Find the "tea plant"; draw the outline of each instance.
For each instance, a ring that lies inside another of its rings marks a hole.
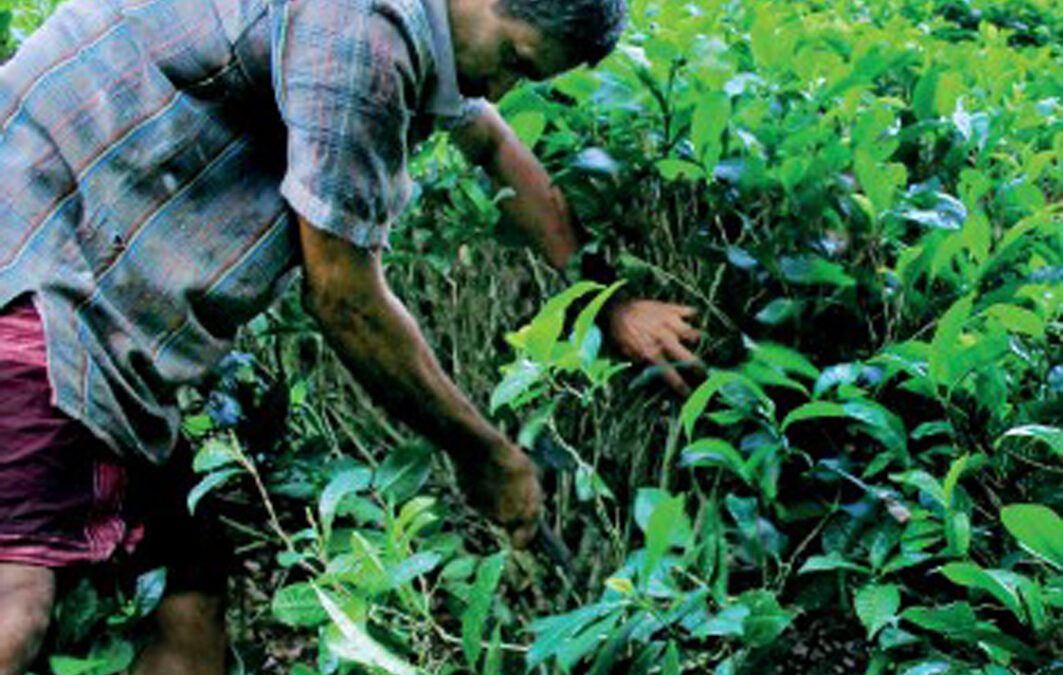
[[[1063,638],[1063,350],[1061,185],[1063,12],[1050,0],[747,0],[632,0],[630,29],[616,53],[597,68],[518,88],[499,104],[518,135],[541,156],[599,250],[617,264],[626,293],[686,301],[701,311],[703,377],[687,400],[674,401],[656,385],[655,371],[619,362],[597,324],[618,286],[566,282],[525,252],[491,243],[510,240],[493,188],[441,137],[432,138],[412,163],[421,183],[388,255],[390,277],[455,377],[540,462],[548,524],[574,556],[505,551],[504,539],[461,505],[448,464],[372,406],[325,347],[294,293],[251,325],[212,382],[181,397],[202,481],[188,499],[217,498],[243,567],[232,589],[235,663],[246,672],[899,673],[1049,673],[1059,669]],[[61,607],[53,673],[106,673],[125,668],[141,636],[135,625],[159,587],[149,583],[141,597],[79,589]],[[26,36],[53,4],[0,3],[0,55]]]

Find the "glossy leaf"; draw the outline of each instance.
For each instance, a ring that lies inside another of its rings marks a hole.
[[[481,642],[498,585],[505,567],[506,555],[503,551],[483,560],[477,570],[476,578],[471,591],[468,605],[462,615],[462,649],[468,665],[473,671],[477,670],[481,649]]]
[[[900,607],[900,594],[898,586],[894,584],[883,584],[881,585],[868,585],[858,591],[854,598],[854,607],[857,614],[868,633],[869,638],[873,638],[879,631],[894,619]]]
[[[419,671],[410,664],[397,656],[369,635],[365,627],[352,619],[326,594],[319,588],[315,587],[320,603],[338,631],[338,638],[330,640],[328,644],[329,648],[342,659],[372,668],[377,668],[391,675],[416,675]]]
[[[1063,520],[1049,507],[1038,504],[1015,504],[1004,507],[1001,512],[1001,518],[1004,525],[1026,550],[1063,571]]]

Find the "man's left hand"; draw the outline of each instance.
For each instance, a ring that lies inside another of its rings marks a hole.
[[[680,395],[688,396],[692,386],[677,370],[676,365],[694,366],[700,372],[704,372],[704,364],[683,343],[697,343],[701,336],[700,332],[687,322],[696,315],[696,309],[687,306],[650,300],[622,300],[617,302],[606,318],[608,334],[613,343],[622,355],[630,359],[651,363],[660,368],[665,382]]]

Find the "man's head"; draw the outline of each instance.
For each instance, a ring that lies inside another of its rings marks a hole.
[[[608,54],[616,44],[623,29],[626,15],[624,0],[449,0],[450,18],[460,90],[467,96],[483,96],[496,101],[520,79],[542,80],[584,63],[594,65]]]

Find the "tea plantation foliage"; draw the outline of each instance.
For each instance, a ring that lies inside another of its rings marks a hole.
[[[1063,223],[1061,206],[1063,9],[1051,0],[633,0],[627,38],[603,66],[514,91],[500,106],[524,141],[542,157],[600,247],[619,266],[628,292],[697,306],[708,373],[686,401],[663,390],[653,372],[618,361],[592,320],[613,288],[564,281],[530,253],[509,245],[491,189],[440,136],[423,148],[415,163],[421,189],[392,243],[389,277],[422,324],[449,371],[543,465],[549,523],[567,546],[519,553],[463,504],[443,457],[371,406],[315,332],[294,294],[254,323],[210,384],[183,397],[202,483],[188,498],[192,509],[206,493],[218,499],[239,554],[231,616],[238,670],[251,673],[896,673],[905,675],[1047,673],[1063,670]],[[84,583],[65,597],[47,665],[53,673],[115,673],[126,666],[166,576],[159,570],[108,593]],[[51,6],[7,0],[0,12],[0,42],[11,48]]]

